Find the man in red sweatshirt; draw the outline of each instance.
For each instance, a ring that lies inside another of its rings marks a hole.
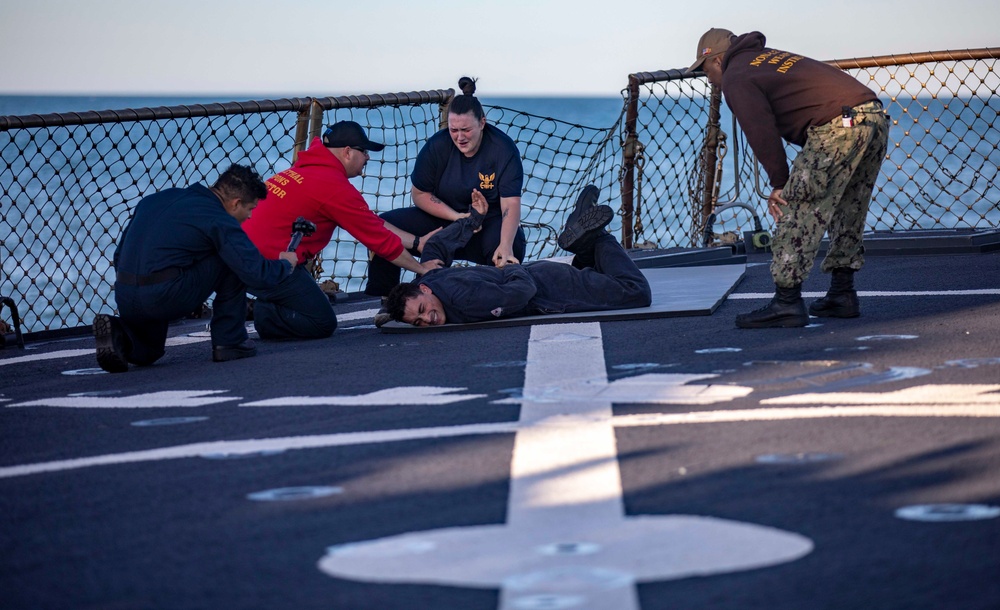
[[[861,314],[852,276],[864,264],[862,236],[874,184],[887,149],[888,119],[874,92],[836,67],[793,53],[765,47],[766,37],[758,31],[736,36],[726,29],[711,29],[702,36],[691,71],[703,70],[712,84],[720,88],[771,183],[768,209],[776,222],[771,269],[777,292],[767,307],[736,317],[739,328],[804,327],[809,319],[801,294],[801,285],[812,269],[824,232],[829,232],[830,246],[820,270],[833,275],[829,292],[810,306],[808,312],[816,316],[850,318]],[[801,147],[789,170],[783,140]]]
[[[377,255],[419,275],[441,266],[439,261],[417,262],[402,244],[418,243],[417,237],[389,225],[373,213],[359,191],[348,180],[361,174],[371,151],[380,152],[385,145],[370,141],[359,123],[343,121],[332,125],[304,151],[300,153],[293,166],[265,181],[269,193],[242,227],[266,259],[275,259],[287,248],[295,219],[301,216],[316,225],[315,233],[303,238],[296,250],[299,263],[305,262],[320,253],[331,241],[334,230],[340,227]],[[301,339],[330,337],[336,327],[336,317],[329,299],[320,289],[307,269],[299,264],[293,274],[274,288],[250,290],[258,298],[254,307],[254,324],[261,339]]]

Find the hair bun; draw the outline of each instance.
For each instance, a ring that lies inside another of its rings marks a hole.
[[[466,76],[462,76],[457,84],[464,95],[473,96],[476,91],[476,79],[471,78]]]

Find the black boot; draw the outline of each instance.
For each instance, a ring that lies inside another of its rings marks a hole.
[[[767,306],[749,313],[736,316],[736,327],[743,328],[802,327],[808,325],[808,316],[801,294],[801,284],[788,288],[776,287],[775,295]]]
[[[860,316],[860,309],[858,297],[853,285],[854,270],[849,268],[837,268],[832,271],[831,285],[825,297],[818,299],[809,306],[809,313],[818,317],[852,318]]]
[[[569,252],[576,254],[580,254],[592,249],[597,239],[614,217],[614,213],[610,206],[603,205],[589,207],[581,214],[565,227],[558,237],[557,241],[560,247]]]
[[[130,344],[126,332],[118,318],[107,314],[97,314],[93,322],[93,329],[96,339],[96,355],[99,366],[104,370],[110,373],[128,372],[127,354],[130,348]]]

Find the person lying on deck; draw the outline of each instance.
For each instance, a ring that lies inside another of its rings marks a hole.
[[[386,308],[393,320],[419,326],[434,326],[449,323],[466,323],[525,316],[648,307],[651,303],[651,289],[645,277],[615,238],[604,230],[615,214],[608,205],[596,205],[600,190],[589,184],[581,193],[558,240],[559,246],[575,255],[571,265],[552,261],[539,261],[526,264],[509,264],[501,268],[488,266],[450,267],[455,251],[465,245],[482,224],[487,203],[483,195],[475,191],[470,215],[453,223],[430,238],[422,253],[424,258],[436,258],[444,262],[445,268],[433,270],[412,282],[395,286],[388,296]]]

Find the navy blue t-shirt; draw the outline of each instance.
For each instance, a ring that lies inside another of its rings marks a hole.
[[[488,124],[484,127],[482,142],[478,151],[472,158],[466,157],[452,142],[448,129],[444,129],[432,135],[418,154],[411,178],[412,185],[422,191],[431,193],[457,211],[464,213],[470,209],[472,189],[479,189],[489,204],[488,216],[500,214],[500,197],[520,197],[523,183],[523,169],[520,154],[512,139],[496,127]]]

